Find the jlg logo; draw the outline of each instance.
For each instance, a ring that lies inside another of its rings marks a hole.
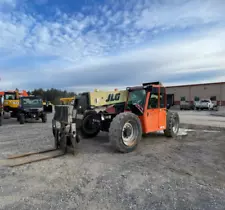
[[[120,93],[116,93],[118,94],[109,94],[107,100],[106,98],[106,102],[114,101],[118,101],[120,98]]]

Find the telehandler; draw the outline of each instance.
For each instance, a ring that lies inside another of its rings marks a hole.
[[[167,110],[166,93],[165,87],[159,82],[153,82],[151,83],[144,83],[140,86],[134,87],[127,87],[126,90],[102,91],[86,92],[78,95],[74,101],[74,105],[59,105],[55,107],[55,113],[52,122],[52,130],[55,141],[55,153],[49,155],[46,150],[40,153],[47,153],[47,154],[38,159],[33,160],[36,161],[51,158],[65,154],[68,150],[72,150],[74,154],[76,153],[77,143],[79,143],[82,138],[92,138],[98,135],[99,131],[105,131],[109,133],[109,139],[112,145],[117,151],[125,153],[131,152],[135,150],[142,138],[142,134],[147,134],[152,132],[163,131],[166,137],[176,137],[179,130],[179,115],[175,112],[171,112]],[[26,156],[38,153],[29,153],[10,157],[12,159],[20,158]],[[11,166],[21,165],[26,163],[33,162],[32,160],[21,161],[21,162],[12,164]]]
[[[179,115],[175,112],[171,112],[167,110],[166,93],[165,87],[159,82],[154,82],[152,83],[145,83],[141,86],[133,87],[129,87],[125,90],[119,91],[118,90],[105,92],[101,91],[89,92],[80,94],[75,100],[74,106],[56,106],[55,113],[52,124],[53,128],[53,135],[55,136],[58,148],[66,145],[70,145],[74,148],[81,137],[88,138],[95,137],[101,131],[109,132],[109,139],[113,147],[120,152],[130,152],[135,150],[141,139],[143,134],[159,131],[164,131],[165,136],[170,137],[175,137],[179,130]],[[58,128],[57,126],[57,122],[61,124]]]

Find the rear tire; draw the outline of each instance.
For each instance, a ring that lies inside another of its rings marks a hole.
[[[164,131],[165,136],[168,137],[176,137],[178,134],[179,130],[179,126],[180,122],[178,113],[174,112],[172,112],[168,111],[167,113],[167,117],[166,121],[167,125],[166,129]]]
[[[11,117],[11,116],[10,112],[4,112],[3,116],[5,120],[6,119],[10,119]]]
[[[88,111],[84,114],[84,117],[82,121],[81,134],[82,137],[85,138],[93,138],[99,134],[100,130],[100,125],[99,127],[96,123],[95,126],[93,126],[92,121],[94,117],[97,113],[96,111],[90,110]]]
[[[25,122],[25,118],[24,114],[20,114],[19,120],[20,124],[24,124]]]
[[[142,128],[141,123],[139,119],[135,114],[128,112],[124,112],[117,115],[114,118],[111,123],[109,130],[109,139],[113,147],[118,151],[125,153],[131,152],[135,150],[142,137]]]
[[[47,114],[45,113],[43,113],[42,118],[42,122],[45,123],[47,122]]]

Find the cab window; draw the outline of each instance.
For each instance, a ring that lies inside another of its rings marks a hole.
[[[5,100],[15,100],[16,99],[16,95],[14,94],[5,94],[4,97]]]
[[[166,97],[165,88],[164,87],[160,87],[160,108],[165,108],[166,106]]]
[[[150,97],[148,103],[148,107],[146,108],[151,109],[158,108],[158,88],[152,88],[152,90],[150,94]]]
[[[143,89],[139,89],[141,90],[134,90],[129,93],[128,104],[128,105],[131,104],[138,104],[142,106],[143,107],[144,107],[146,95],[146,91]]]

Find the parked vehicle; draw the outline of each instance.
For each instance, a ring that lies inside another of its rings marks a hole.
[[[190,103],[192,102],[186,101],[181,101],[180,104],[180,110],[194,110],[194,104]]]
[[[216,108],[217,108],[217,106],[216,102],[211,101],[213,100],[207,99],[201,99],[200,101],[196,101],[195,104],[195,109],[198,110],[204,110],[202,109],[212,110]]]
[[[18,111],[17,120],[18,122],[19,120],[20,124],[24,124],[27,119],[35,119],[37,120],[42,119],[42,122],[45,123],[47,122],[47,115],[44,111],[43,102],[42,98],[34,96],[23,96],[25,97],[20,97],[19,102],[19,107]]]

